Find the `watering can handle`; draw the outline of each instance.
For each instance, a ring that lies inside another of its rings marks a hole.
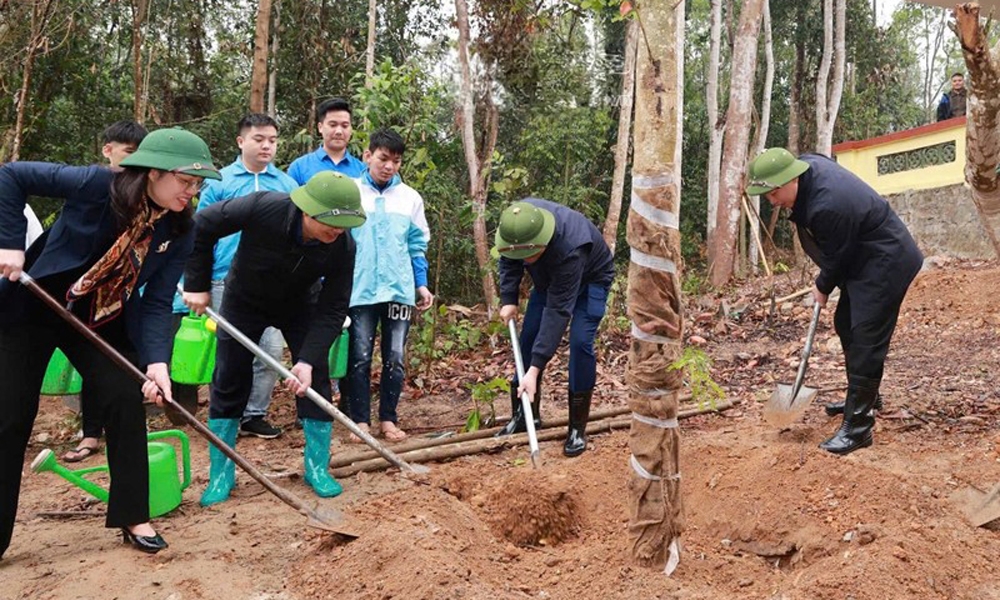
[[[179,430],[164,430],[166,431],[154,432],[147,435],[147,441],[152,441],[165,438],[175,438],[179,440],[181,444],[181,450],[183,469],[183,481],[181,487],[182,490],[187,488],[191,482],[191,476],[189,440],[186,434]]]

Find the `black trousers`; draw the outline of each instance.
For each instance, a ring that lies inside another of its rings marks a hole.
[[[39,392],[49,358],[56,347],[60,347],[83,377],[83,398],[90,397],[94,402],[91,412],[105,427],[111,480],[106,527],[123,527],[149,521],[149,500],[148,465],[145,417],[140,384],[56,315],[51,314],[0,328],[0,493],[0,557],[10,544],[18,502],[21,474],[27,446],[39,405]],[[123,316],[96,331],[133,361],[134,351],[124,331]]]
[[[896,325],[903,298],[887,302],[883,305],[870,307],[863,322],[857,323],[852,322],[850,296],[846,289],[841,288],[841,295],[834,317],[834,326],[843,348],[848,377],[857,376],[880,382],[883,376],[885,361]]]
[[[247,405],[253,382],[253,365],[254,355],[220,326],[217,330],[216,364],[211,387],[209,418],[214,419],[240,419]],[[222,307],[222,316],[250,339],[259,340],[267,327],[275,327],[281,331],[291,352],[293,364],[298,361],[300,351],[308,333],[308,323],[297,322],[282,322],[233,300],[227,295]],[[331,397],[328,360],[312,365],[312,388],[329,402]],[[296,397],[297,414],[299,418],[327,421],[332,421],[331,417],[306,397]]]

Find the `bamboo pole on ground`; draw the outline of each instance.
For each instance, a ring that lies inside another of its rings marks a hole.
[[[403,453],[426,448],[492,437],[503,428],[495,427],[445,437],[412,439],[392,446],[393,451],[397,453]],[[378,457],[378,453],[368,448],[349,453],[343,453],[338,456],[332,456],[329,465],[331,469],[346,466],[353,463]],[[594,411],[590,416],[590,421],[596,421],[629,413],[630,409],[626,405],[602,410]],[[566,426],[568,422],[568,416],[562,416],[545,422],[542,430]],[[692,396],[688,393],[680,399],[689,401]]]
[[[528,443],[527,434],[516,434],[498,438],[492,437],[453,442],[406,452],[399,453],[407,462],[417,463],[454,458],[461,456],[501,450]],[[390,466],[383,458],[373,458],[331,470],[331,474],[336,477],[346,477],[361,472],[366,472],[384,469]],[[587,435],[629,428],[631,421],[631,416],[623,418],[609,417],[599,421],[591,421],[587,427]],[[679,411],[677,416],[681,419],[712,412],[722,411],[732,406],[731,400],[717,404],[715,408],[709,407],[702,408],[698,407]],[[549,441],[565,438],[565,431],[559,427],[553,426],[537,432],[539,441]]]

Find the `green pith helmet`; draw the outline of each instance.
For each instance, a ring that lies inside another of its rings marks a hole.
[[[366,220],[366,215],[361,205],[360,191],[356,183],[351,179],[338,172],[332,171],[320,171],[311,177],[305,184],[292,191],[290,195],[292,200],[304,213],[328,226],[347,229],[361,226]]]
[[[535,206],[527,202],[522,201],[513,203],[502,212],[495,238],[495,250],[504,257],[516,260],[532,256],[545,249],[554,234],[555,224],[554,215],[549,211]]]
[[[753,160],[749,167],[748,172],[750,180],[745,193],[751,196],[765,194],[788,183],[809,169],[809,165],[803,161],[797,159],[789,152],[783,148],[771,148],[766,150]]]
[[[221,180],[218,169],[213,165],[208,145],[197,135],[181,128],[166,128],[151,132],[141,142],[135,152],[121,161],[120,165],[124,167],[138,167],[151,168],[211,179]]]

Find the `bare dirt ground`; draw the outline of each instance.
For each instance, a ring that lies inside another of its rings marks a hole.
[[[150,598],[173,600],[200,599],[579,599],[583,598],[840,599],[913,598],[1000,599],[1000,531],[972,528],[963,517],[961,494],[970,487],[987,490],[1000,480],[1000,393],[995,379],[1000,371],[1000,268],[996,263],[942,263],[919,276],[903,308],[884,382],[885,410],[878,422],[875,446],[838,459],[815,447],[839,425],[824,415],[819,403],[837,399],[843,386],[842,360],[828,309],[823,316],[807,380],[814,387],[830,388],[793,428],[778,433],[762,422],[760,409],[776,383],[793,377],[810,310],[803,304],[780,305],[777,318],[768,320],[761,290],[750,285],[726,297],[726,318],[717,314],[720,298],[691,301],[688,330],[715,360],[713,375],[736,405],[725,413],[684,420],[682,466],[686,524],[681,565],[672,578],[634,565],[628,556],[626,490],[629,475],[627,431],[592,437],[589,450],[579,459],[563,459],[560,443],[543,443],[544,472],[533,474],[524,447],[436,464],[427,480],[413,482],[394,473],[361,474],[344,480],[345,494],[323,503],[353,516],[364,534],[352,543],[306,528],[304,520],[242,474],[232,500],[207,510],[196,505],[207,475],[207,444],[192,438],[195,479],[180,509],[154,522],[172,546],[154,557],[126,548],[99,516],[63,518],[43,515],[53,511],[102,511],[101,504],[84,504],[82,492],[51,474],[31,474],[27,463],[45,446],[60,452],[71,447],[72,415],[57,398],[44,399],[28,453],[15,538],[0,566],[1,599]],[[503,346],[444,364],[441,370],[416,375],[401,406],[402,425],[416,434],[463,422],[470,406],[467,384],[504,373],[506,356]],[[287,433],[275,441],[240,439],[237,449],[270,473],[301,469],[302,436],[285,397],[275,402],[275,420]],[[624,404],[625,338],[621,334],[604,336],[597,409]],[[560,363],[550,370],[543,415],[551,419],[565,413],[565,382]],[[520,545],[532,517],[555,513],[558,524],[536,545]],[[279,480],[298,495],[314,497],[300,478]],[[340,430],[333,452],[349,451]],[[153,429],[169,427],[159,416]]]

